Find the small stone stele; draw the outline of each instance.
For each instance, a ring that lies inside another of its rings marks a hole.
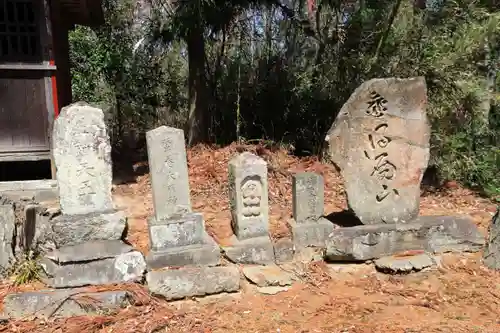
[[[328,153],[330,160],[339,167],[345,182],[348,204],[363,224],[398,223],[408,223],[418,216],[421,180],[428,165],[430,150],[430,128],[426,112],[427,100],[426,83],[423,77],[406,79],[390,78],[369,80],[358,87],[343,106],[337,116],[325,139],[328,145]]]
[[[300,172],[292,176],[292,195],[293,215],[295,222],[299,224],[315,222],[324,214],[324,181],[322,176],[318,174],[310,172]]]
[[[326,219],[322,217],[324,212],[324,181],[321,175],[309,172],[302,172],[293,176],[292,181],[292,192],[293,220],[288,221],[292,229],[293,240],[296,250],[299,250],[309,246],[316,247],[324,247],[326,239],[334,227],[332,223]]]
[[[232,217],[232,225],[235,235],[241,240],[268,235],[268,194],[267,163],[261,158],[249,152],[245,152],[233,158],[229,163],[229,193]]]
[[[232,246],[224,248],[225,255],[230,260],[237,263],[256,264],[262,264],[273,263],[275,260],[274,249],[269,236],[268,223],[268,192],[267,163],[261,158],[249,152],[245,152],[233,157],[229,163],[229,196],[232,219],[232,227],[234,234],[232,242]]]

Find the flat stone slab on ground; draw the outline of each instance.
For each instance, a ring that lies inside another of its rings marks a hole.
[[[130,304],[130,295],[125,291],[108,291],[97,293],[91,293],[76,289],[63,290],[23,292],[8,294],[4,299],[4,313],[11,318],[36,317],[40,318],[59,317],[66,317],[107,313]]]
[[[70,246],[96,240],[121,240],[126,227],[127,218],[122,211],[113,211],[105,213],[95,213],[83,215],[60,215],[52,219],[46,228],[46,232],[43,237],[46,241],[49,240],[55,243],[56,247]]]
[[[326,241],[331,232],[334,230],[335,225],[328,220],[324,218],[320,218],[317,222],[303,223],[297,223],[293,220],[290,220],[289,223],[291,225],[293,241],[296,248],[309,247],[309,246],[320,247],[325,247]]]
[[[148,287],[152,294],[163,297],[168,300],[182,299],[187,297],[202,296],[226,292],[235,292],[239,290],[240,286],[240,274],[237,267],[232,266],[228,267],[195,267],[154,271],[148,272],[146,278]]]
[[[286,272],[282,269],[277,266],[244,266],[243,269],[243,273],[246,278],[253,283],[260,287],[275,286],[287,286],[292,284],[293,277],[290,273]]]
[[[375,265],[377,269],[383,272],[390,273],[408,273],[414,271],[418,271],[435,265],[435,262],[431,256],[427,254],[419,254],[421,255],[400,257],[394,256],[384,257],[376,260]]]
[[[247,264],[267,264],[275,262],[274,249],[269,237],[266,236],[262,237],[258,237],[242,240],[238,240],[234,236],[232,242],[233,246],[223,248],[225,254],[228,259],[234,263]]]
[[[51,251],[44,256],[58,263],[67,263],[87,261],[112,258],[124,253],[131,252],[134,248],[120,240],[109,241],[103,240],[96,241],[90,241],[85,243],[64,247]]]
[[[59,265],[47,258],[41,261],[41,265],[49,277],[44,281],[50,288],[63,288],[78,287],[90,285],[110,284],[137,281],[141,280],[146,269],[146,263],[142,254],[136,250],[119,255],[114,258],[85,262]]]
[[[258,292],[262,294],[269,295],[274,295],[279,293],[287,291],[291,288],[287,286],[268,286],[266,287],[261,287],[257,288]]]
[[[160,251],[150,251],[146,257],[146,260],[148,269],[159,269],[167,267],[198,266],[196,265],[215,266],[219,264],[221,257],[220,248],[211,237],[207,237],[206,244],[200,245],[190,245],[172,248],[172,249]]]
[[[325,258],[332,261],[364,261],[383,257],[410,250],[424,250],[432,253],[455,252],[473,252],[481,250],[485,242],[484,238],[470,218],[466,217],[436,216],[421,216],[411,223],[401,224],[391,224],[365,225],[338,229],[334,230],[327,242]]]

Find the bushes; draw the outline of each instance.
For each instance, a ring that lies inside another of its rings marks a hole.
[[[432,126],[432,159],[443,179],[450,178],[494,196],[500,194],[499,149],[500,123],[498,94],[500,83],[498,68],[500,61],[500,10],[494,6],[485,7],[479,2],[461,0],[457,1],[436,1],[426,10],[415,9],[411,3],[402,2],[396,13],[394,21],[390,22],[394,9],[392,2],[366,2],[366,6],[351,6],[351,2],[318,2],[316,17],[308,17],[305,9],[296,4],[285,11],[277,7],[257,5],[258,1],[238,1],[239,10],[227,11],[236,17],[217,26],[212,11],[205,33],[206,82],[210,93],[206,101],[211,141],[224,145],[237,139],[264,139],[293,144],[303,155],[320,153],[325,134],[343,104],[358,85],[373,77],[408,77],[422,75],[426,77],[429,99],[428,113]],[[95,31],[79,27],[70,35],[73,65],[73,89],[75,98],[107,105],[115,146],[121,146],[130,132],[140,133],[159,124],[181,127],[186,123],[189,109],[187,91],[188,66],[186,45],[174,31],[185,31],[194,23],[187,19],[193,7],[183,8],[182,15],[173,20],[171,16],[152,15],[152,22],[137,28],[134,3],[109,0],[106,4],[107,24]],[[184,27],[162,32],[161,27],[170,19]],[[134,49],[141,37],[145,40],[141,47]],[[208,3],[200,9],[211,8],[212,4]]]

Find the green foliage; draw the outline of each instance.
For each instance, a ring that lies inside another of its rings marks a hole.
[[[428,113],[432,125],[431,160],[438,168],[443,179],[450,178],[494,196],[499,194],[500,184],[499,140],[500,132],[500,7],[491,1],[456,0],[451,1],[427,0],[425,10],[415,8],[412,1],[347,1],[316,0],[316,12],[310,17],[306,9],[306,1],[294,0],[284,5],[279,1],[263,0],[217,1],[210,0],[174,1],[157,0],[152,3],[150,21],[137,25],[135,2],[107,0],[106,7],[106,25],[95,30],[79,27],[70,35],[73,65],[73,88],[76,99],[83,99],[108,106],[117,144],[132,130],[140,133],[161,123],[181,127],[186,123],[189,109],[200,107],[188,98],[188,81],[194,84],[193,89],[202,95],[202,88],[208,91],[203,102],[206,113],[203,126],[210,128],[210,136],[215,143],[224,144],[241,139],[264,139],[293,144],[298,153],[315,154],[321,152],[324,136],[344,102],[363,81],[376,77],[401,77],[426,76],[429,100]],[[187,42],[193,32],[204,34],[204,57],[193,57]],[[189,81],[189,73],[204,67],[205,76]],[[145,42],[134,53],[134,45],[142,38]]]
[[[31,252],[25,254],[18,262],[14,263],[12,270],[10,274],[13,278],[13,283],[17,286],[27,284],[31,282],[37,281],[41,281],[41,275],[43,271],[38,261],[38,257],[34,252],[30,251]]]

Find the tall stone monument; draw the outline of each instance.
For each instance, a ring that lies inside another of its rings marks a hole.
[[[53,133],[53,150],[62,214],[49,221],[44,237],[46,248],[51,248],[42,261],[42,265],[48,276],[47,283],[50,287],[61,288],[132,281],[142,279],[146,266],[142,254],[123,242],[126,225],[126,218],[122,212],[114,210],[111,195],[112,169],[111,160],[111,147],[104,120],[103,111],[85,103],[79,102],[63,108],[54,124]]]
[[[416,218],[419,210],[420,184],[429,159],[430,128],[426,113],[427,100],[425,78],[402,79],[394,78],[369,80],[357,88],[341,109],[326,136],[329,157],[340,169],[345,182],[348,204],[363,224],[396,223],[406,223]]]
[[[184,132],[180,129],[162,126],[146,133],[148,156],[151,177],[155,215],[148,220],[151,250],[147,258],[148,266],[153,269],[171,266],[202,265],[214,266],[219,264],[220,258],[220,249],[212,238],[207,234],[202,214],[193,212],[191,208],[187,161],[184,139]]]
[[[193,212],[191,207],[186,150],[184,140],[184,132],[179,129],[161,126],[146,133],[147,147],[153,194],[153,199],[155,215],[148,220],[150,244],[150,251],[147,257],[149,271],[146,275],[149,290],[154,294],[159,295],[170,300],[196,296],[202,296],[216,293],[237,291],[240,286],[240,276],[237,267],[221,267],[221,256],[219,247],[206,231],[202,214]]]

